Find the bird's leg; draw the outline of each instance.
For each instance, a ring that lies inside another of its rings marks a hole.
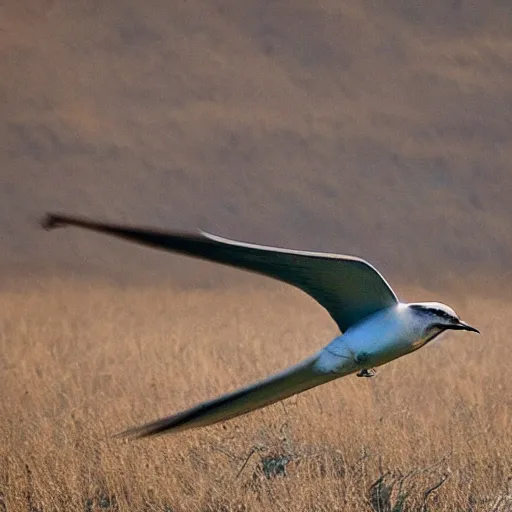
[[[372,368],[368,369],[369,368],[362,368],[356,375],[359,377],[372,377],[376,375],[376,370]],[[369,356],[369,354],[365,352],[360,352],[355,356],[354,361],[358,364],[364,364],[368,362]]]
[[[356,377],[374,377],[376,374],[376,370],[373,368],[369,369],[363,369],[359,371],[356,375],[358,376]]]

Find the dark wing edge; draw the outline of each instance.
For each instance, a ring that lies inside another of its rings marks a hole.
[[[322,371],[316,365],[318,354],[304,361],[266,379],[210,400],[198,404],[191,408],[170,416],[139,426],[134,427],[115,435],[115,437],[134,439],[138,438],[153,437],[211,425],[237,417],[267,406],[294,395],[339,377],[340,375],[333,372]]]
[[[196,234],[173,232],[166,232],[153,229],[125,226],[94,221],[84,218],[54,213],[49,213],[42,221],[43,227],[48,230],[66,226],[75,226],[114,236],[159,249],[167,250],[255,272],[282,281],[300,289],[309,295],[327,310],[342,332],[356,322],[374,312],[397,304],[398,300],[391,287],[380,273],[370,264],[364,260],[356,257],[333,254],[284,249],[236,241],[201,231]],[[353,295],[348,299],[343,287],[351,288]],[[358,289],[359,283],[364,277],[364,289]]]
[[[238,241],[224,237],[200,229],[199,232],[204,238],[229,246],[258,250],[276,254],[289,255],[313,259],[319,259],[335,261],[352,262],[364,267],[378,277],[382,283],[387,289],[392,300],[390,305],[397,304],[399,300],[391,286],[381,273],[371,264],[367,261],[359,257],[334,253],[308,251],[288,249],[251,243]]]

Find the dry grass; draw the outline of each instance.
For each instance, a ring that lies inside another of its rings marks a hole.
[[[190,291],[109,287],[104,285],[56,281],[15,293],[5,292],[0,295],[1,326],[0,477],[0,510],[141,510],[394,510],[510,510],[511,500],[505,497],[512,461],[511,417],[512,385],[508,377],[510,320],[509,305],[475,297],[468,299],[414,291],[414,297],[445,299],[482,330],[482,337],[459,334],[380,369],[377,379],[345,378],[226,424],[133,444],[111,439],[111,434],[137,422],[145,421],[268,374],[316,350],[336,332],[327,315],[300,294],[287,288]]]

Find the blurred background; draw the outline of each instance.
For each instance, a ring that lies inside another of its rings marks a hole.
[[[512,159],[512,3],[504,0],[424,0],[221,1],[147,1],[51,0],[22,2],[6,0],[0,7],[0,281],[5,287],[15,278],[62,274],[130,282],[153,282],[165,279],[188,286],[242,279],[241,273],[231,273],[84,232],[70,230],[47,234],[37,226],[46,210],[85,215],[96,219],[174,229],[206,229],[232,238],[307,250],[322,250],[362,256],[378,266],[393,283],[412,282],[421,286],[460,285],[465,291],[483,286],[488,294],[504,291],[511,279]]]

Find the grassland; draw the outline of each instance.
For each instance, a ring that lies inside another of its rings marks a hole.
[[[0,294],[0,396],[0,510],[17,511],[167,510],[180,511],[276,510],[317,511],[427,510],[446,511],[511,510],[509,482],[512,475],[512,385],[508,376],[509,356],[510,304],[475,296],[470,298],[408,289],[407,297],[443,300],[454,304],[462,316],[482,329],[482,337],[458,334],[381,368],[376,379],[344,378],[244,417],[217,426],[151,440],[130,443],[114,439],[110,435],[133,424],[155,418],[263,376],[309,354],[328,341],[336,331],[328,316],[308,298],[289,288],[279,287],[195,290],[111,286],[67,280],[54,280]]]

